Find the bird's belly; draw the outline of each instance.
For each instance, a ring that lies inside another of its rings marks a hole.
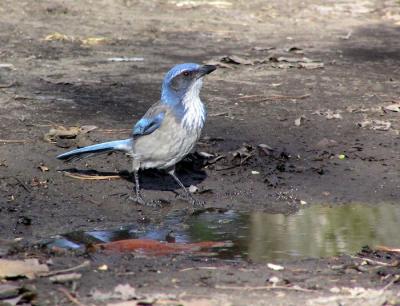
[[[162,128],[162,127],[151,134],[138,138],[135,142],[133,155],[135,159],[139,160],[140,164],[140,168],[144,169],[151,168],[165,169],[174,165],[185,157],[194,147],[200,135],[201,129],[196,129],[188,130],[184,128],[179,124],[174,124],[167,129]]]

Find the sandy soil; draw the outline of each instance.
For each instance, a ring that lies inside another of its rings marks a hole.
[[[130,161],[121,155],[114,154],[66,165],[55,159],[56,155],[70,148],[106,140],[127,137],[132,126],[158,98],[163,74],[173,65],[183,62],[219,62],[221,67],[206,80],[202,94],[209,113],[205,130],[194,154],[181,164],[179,173],[187,185],[196,185],[202,193],[195,195],[209,207],[288,213],[298,210],[303,200],[310,205],[320,203],[343,204],[359,202],[377,205],[382,202],[397,203],[400,196],[399,175],[399,113],[388,109],[399,103],[400,7],[396,1],[193,1],[42,1],[38,2],[3,0],[0,4],[0,227],[2,240],[23,237],[18,247],[6,248],[2,256],[13,258],[36,257],[53,263],[52,270],[70,267],[89,259],[92,265],[83,271],[76,288],[51,283],[45,278],[17,281],[36,286],[39,304],[66,305],[71,302],[58,288],[65,286],[85,305],[105,304],[109,302],[96,300],[90,290],[110,291],[118,284],[128,283],[137,289],[138,297],[173,299],[166,303],[192,305],[297,305],[301,302],[318,305],[399,303],[398,286],[393,280],[400,270],[395,266],[375,266],[370,269],[360,269],[362,261],[345,255],[336,258],[312,259],[284,263],[284,271],[274,271],[262,264],[189,256],[143,257],[132,254],[77,254],[73,252],[52,252],[31,247],[37,241],[70,231],[131,225],[162,224],[164,216],[173,210],[192,211],[186,202],[178,198],[174,182],[161,173],[147,172],[142,175],[145,198],[162,201],[162,207],[142,207],[127,200],[134,187],[128,172]],[[125,179],[86,181],[70,178],[57,171],[72,168],[115,174],[123,171]],[[70,139],[54,136],[48,141],[50,128],[95,125],[97,129]],[[365,252],[360,255],[380,261],[393,262],[395,255]],[[299,286],[299,290],[259,288],[269,286],[271,276],[278,276],[280,286]],[[199,156],[199,151],[225,157],[214,163]],[[143,61],[115,62],[107,60],[114,57],[140,57]],[[344,288],[365,287],[371,290],[356,292]],[[108,271],[99,271],[97,267],[107,263]],[[267,145],[274,150],[259,149],[259,144]]]

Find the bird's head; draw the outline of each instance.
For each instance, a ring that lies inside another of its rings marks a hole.
[[[202,86],[202,80],[204,76],[210,73],[216,69],[216,66],[210,65],[200,65],[193,63],[178,64],[168,71],[163,80],[161,98],[162,102],[173,105],[183,102],[184,98],[189,95],[193,97],[198,97],[200,90]]]

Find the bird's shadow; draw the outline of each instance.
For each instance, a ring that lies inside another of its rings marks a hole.
[[[183,184],[187,187],[191,185],[197,185],[203,181],[207,176],[203,167],[204,161],[198,154],[189,154],[187,157],[176,165],[176,174]],[[180,188],[180,187],[177,183],[166,171],[154,169],[148,169],[139,171],[140,187],[141,189],[148,190],[173,191]],[[134,181],[133,173],[126,170],[118,172],[98,171],[93,169],[85,170],[74,168],[68,168],[60,170],[79,178],[79,177],[86,178],[89,176],[95,180],[97,175],[99,178],[109,176],[120,176],[121,178],[133,183]]]

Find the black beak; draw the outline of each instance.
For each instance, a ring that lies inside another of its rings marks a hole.
[[[204,65],[199,69],[200,77],[201,77],[207,74],[209,74],[218,68],[214,65]]]

